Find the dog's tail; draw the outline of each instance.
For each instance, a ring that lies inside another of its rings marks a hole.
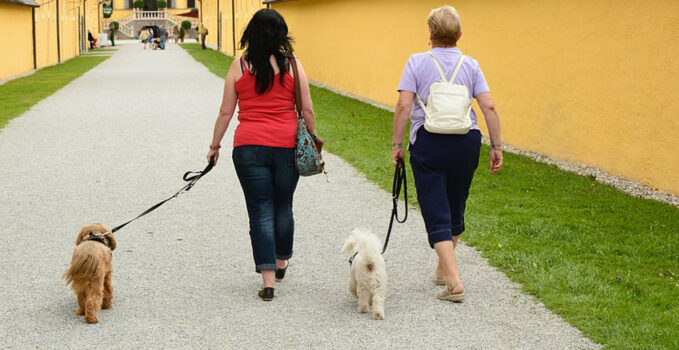
[[[63,273],[62,278],[66,279],[67,285],[72,283],[77,284],[81,282],[85,282],[94,278],[97,278],[99,261],[95,257],[89,254],[83,254],[85,255],[78,254],[73,259],[71,263],[71,267]]]

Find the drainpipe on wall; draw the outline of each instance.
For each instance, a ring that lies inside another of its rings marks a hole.
[[[56,23],[57,39],[57,45],[58,63],[61,63],[61,55],[60,34],[60,5],[59,0],[56,0],[56,11],[57,19]]]
[[[36,42],[36,30],[35,11],[35,7],[32,7],[32,37],[33,43],[32,41],[33,47],[33,65],[34,69],[37,69],[37,63]]]
[[[77,26],[78,24],[77,30],[80,31],[81,31],[81,25],[82,17],[80,11],[81,13],[81,9],[78,5],[78,21]],[[78,51],[78,55],[81,55],[82,53],[82,46],[79,42],[77,46]],[[76,46],[75,44],[74,46]]]
[[[88,51],[89,46],[85,45],[85,41],[87,28],[87,22],[86,17],[87,15],[86,0],[83,0],[83,27],[81,31],[81,36],[80,41],[84,48],[84,51]]]
[[[236,42],[235,23],[235,3],[234,5],[235,0],[232,0],[232,26],[233,46],[233,56],[236,57]]]
[[[221,39],[220,41],[221,35],[221,21],[220,4],[220,0],[217,0],[217,45],[218,51],[221,51]]]

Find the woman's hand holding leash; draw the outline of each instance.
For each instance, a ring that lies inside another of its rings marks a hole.
[[[216,165],[219,157],[219,150],[221,147],[221,145],[214,146],[210,145],[210,149],[207,155],[207,160],[214,165]]]
[[[404,159],[404,153],[403,149],[402,144],[393,144],[392,147],[392,154],[391,156],[393,165],[396,166],[399,159]]]

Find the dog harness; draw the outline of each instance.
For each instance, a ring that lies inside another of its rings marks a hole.
[[[358,251],[352,255],[349,259],[349,261],[350,267],[352,265],[353,261],[354,260],[358,253]]]

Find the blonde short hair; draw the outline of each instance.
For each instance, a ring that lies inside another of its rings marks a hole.
[[[429,15],[427,22],[433,39],[438,44],[450,46],[456,46],[458,40],[461,32],[461,20],[455,8],[448,5],[446,5],[432,10]]]

